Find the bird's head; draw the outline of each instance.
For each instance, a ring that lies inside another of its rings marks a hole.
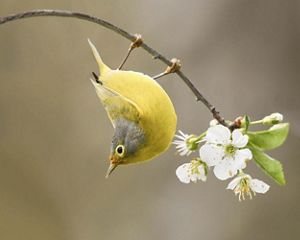
[[[107,171],[107,178],[111,173],[118,165],[129,164],[135,162],[145,142],[145,135],[142,129],[138,123],[122,118],[120,118],[114,121],[115,130],[111,145],[110,161],[110,165]]]

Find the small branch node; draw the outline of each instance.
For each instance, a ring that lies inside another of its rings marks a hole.
[[[181,66],[182,66],[180,60],[175,58],[173,58],[171,59],[172,65],[167,67],[165,71],[166,74],[173,73],[174,73],[180,70]]]
[[[137,48],[141,46],[143,42],[142,35],[140,34],[135,34],[134,37],[135,35],[135,39],[131,44],[129,50],[131,50],[135,48]]]
[[[233,123],[229,125],[229,129],[232,131],[235,129],[241,128],[243,117],[239,116],[241,117],[236,118]]]
[[[174,73],[180,70],[181,66],[180,60],[179,60],[175,58],[174,58],[172,59],[171,60],[171,64],[172,62],[171,66],[167,66],[166,70],[163,72],[153,77],[153,79],[157,79],[162,77],[171,73]]]

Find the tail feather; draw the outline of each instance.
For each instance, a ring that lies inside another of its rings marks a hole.
[[[99,68],[100,76],[105,74],[107,72],[111,70],[107,65],[105,65],[101,58],[99,53],[96,48],[90,40],[89,38],[88,41],[88,42],[92,50],[92,51],[97,63],[98,63]]]

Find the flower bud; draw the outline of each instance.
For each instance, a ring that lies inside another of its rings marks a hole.
[[[262,123],[265,125],[271,125],[269,124],[273,125],[277,124],[283,121],[283,115],[279,113],[272,113],[271,115],[264,117]]]

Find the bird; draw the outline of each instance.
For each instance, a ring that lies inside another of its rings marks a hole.
[[[176,130],[177,120],[176,112],[173,104],[170,98],[163,88],[159,84],[159,83],[149,76],[143,73],[128,70],[128,71],[118,69],[113,70],[104,63],[101,58],[99,53],[93,43],[88,38],[88,41],[99,68],[99,75],[93,73],[95,79],[90,79],[101,102],[105,109],[114,129],[114,133],[112,139],[109,160],[109,166],[106,176],[107,178],[118,165],[126,165],[139,163],[153,159],[167,150],[172,142]]]

